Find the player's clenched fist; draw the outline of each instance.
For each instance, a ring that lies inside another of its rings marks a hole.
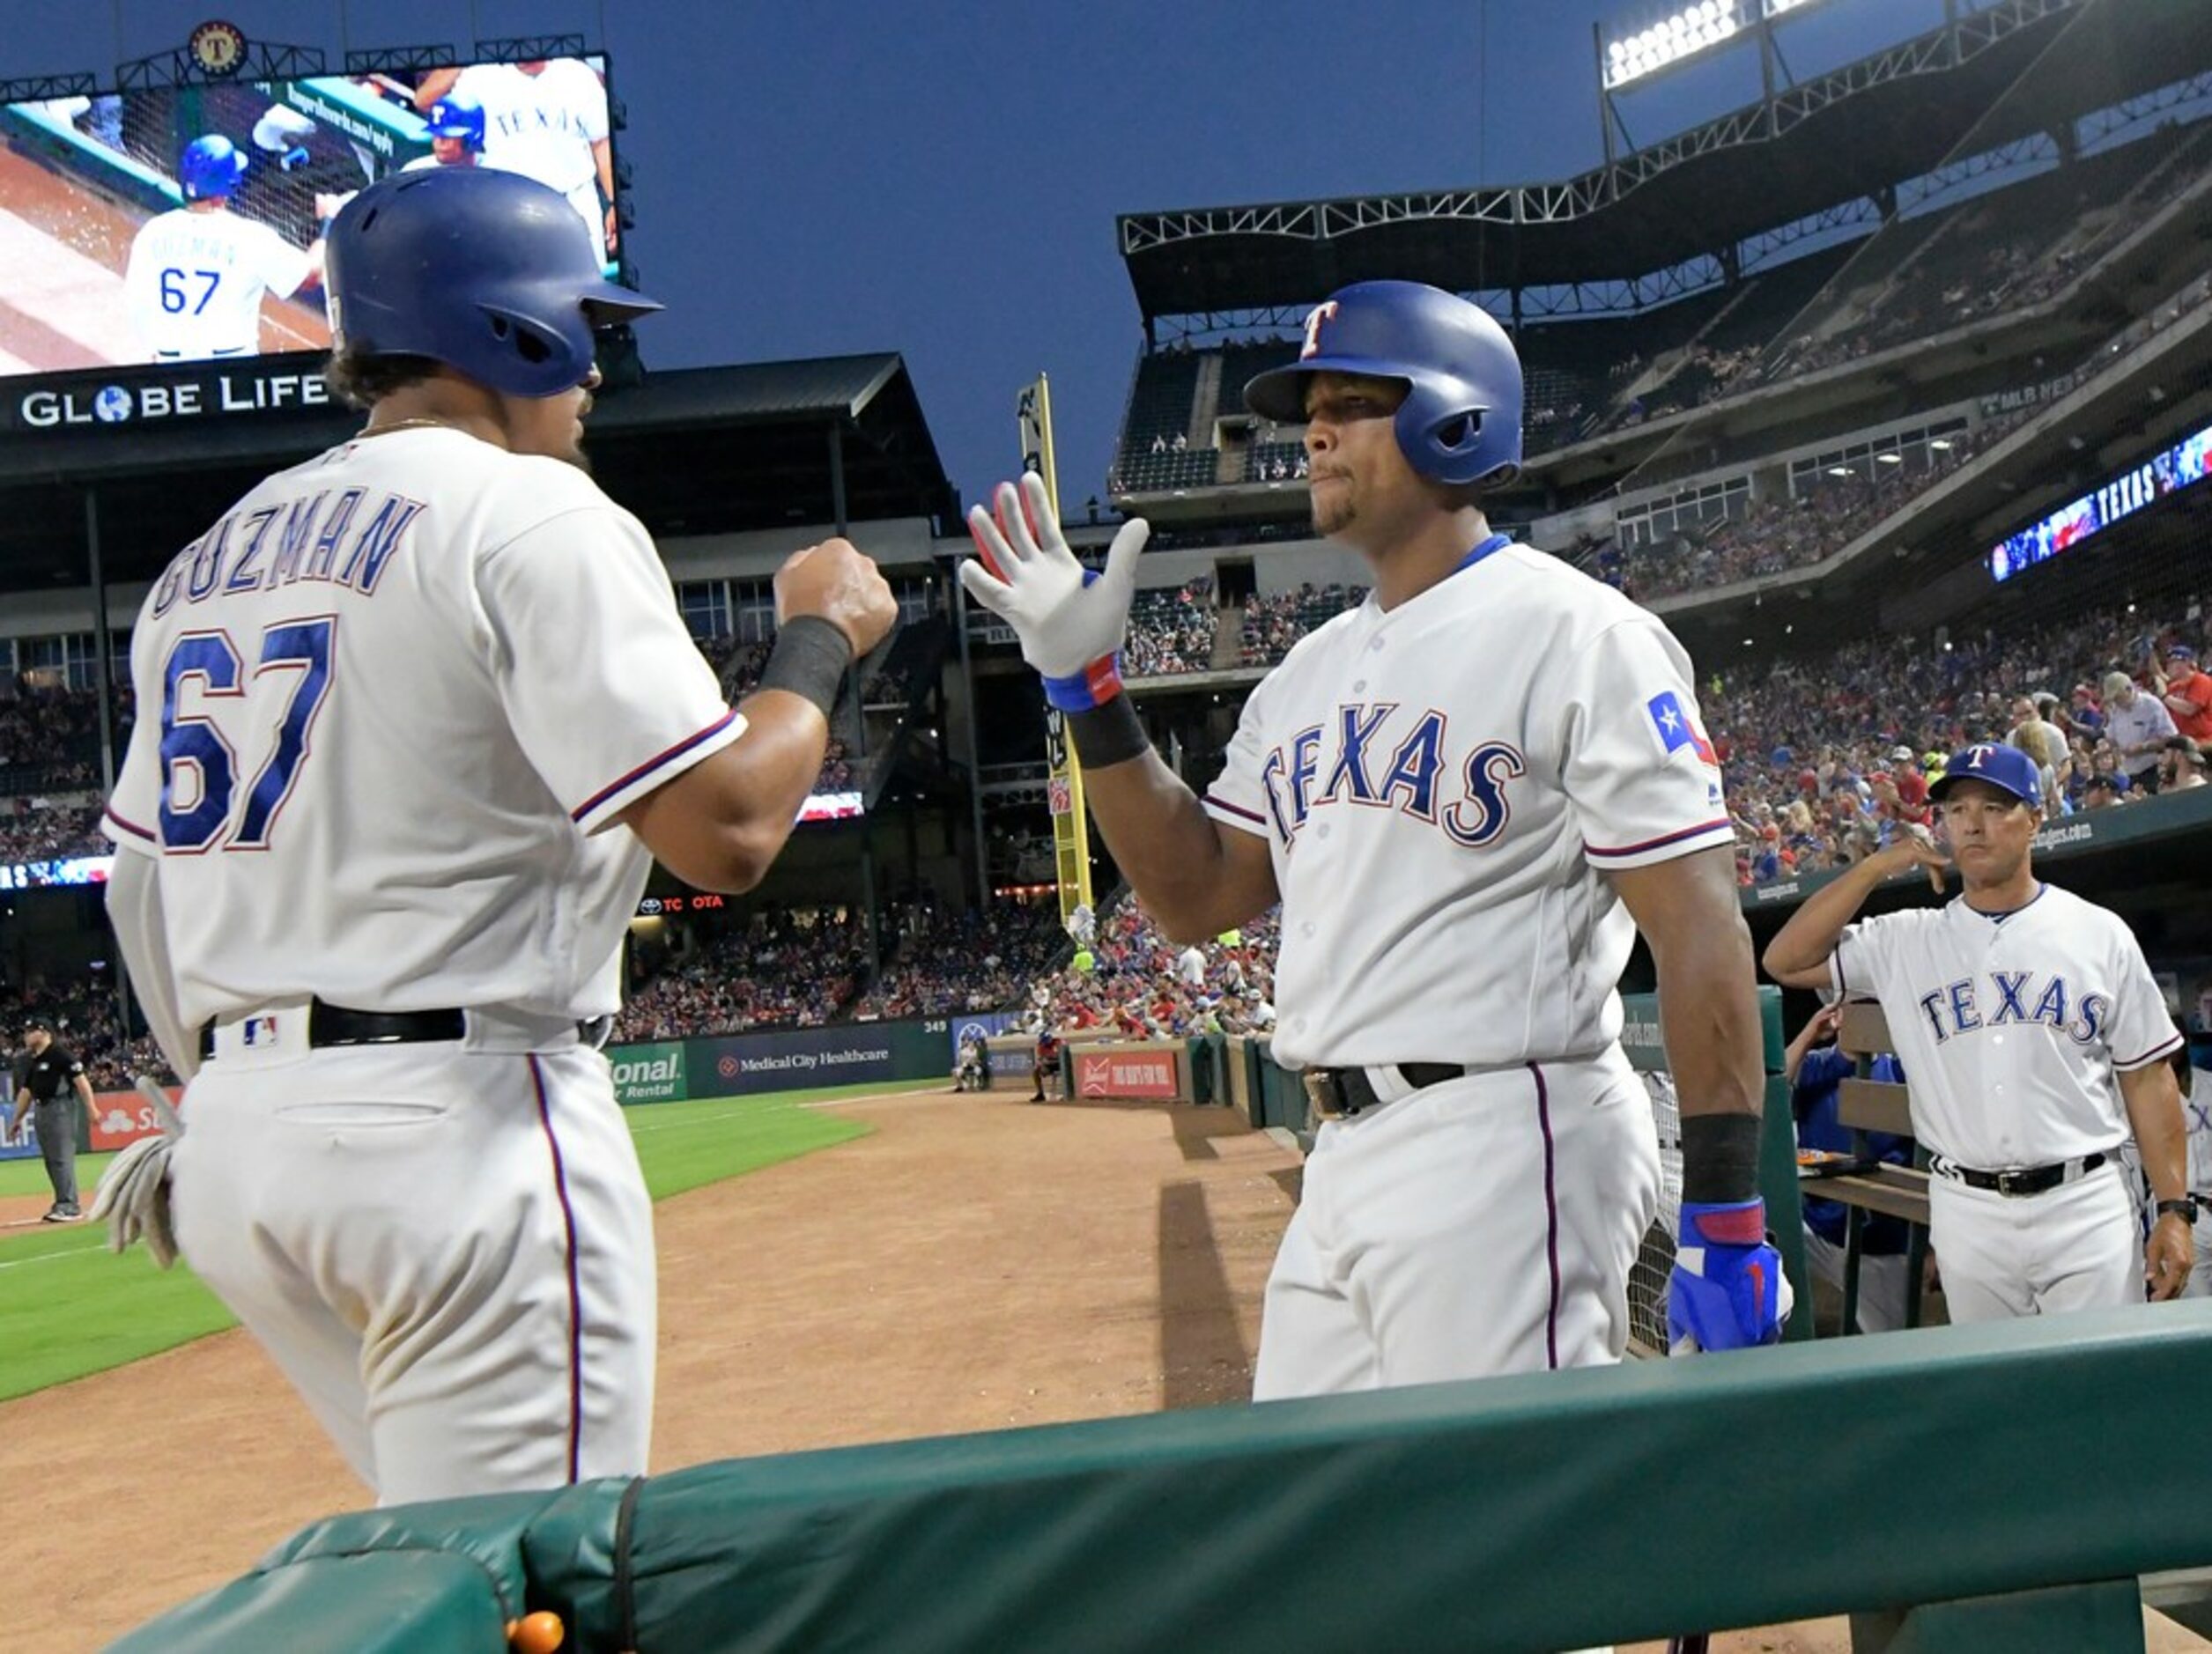
[[[855,659],[865,655],[890,632],[898,619],[898,602],[873,559],[840,537],[793,552],[780,566],[773,580],[779,624],[799,617],[820,617],[840,627],[851,645]]]
[[[1002,484],[995,492],[995,513],[978,506],[969,513],[969,524],[981,559],[963,562],[958,573],[970,595],[1013,626],[1027,662],[1043,676],[1048,700],[1063,711],[1080,711],[1103,703],[1119,690],[1118,654],[1125,638],[1138,557],[1150,534],[1143,519],[1131,519],[1114,535],[1102,574],[1085,570],[1068,545],[1041,477],[1026,472],[1018,486]]]

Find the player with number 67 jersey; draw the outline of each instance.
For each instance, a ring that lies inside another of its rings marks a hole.
[[[332,227],[333,388],[370,412],[359,436],[257,486],[174,558],[145,602],[131,641],[139,717],[105,821],[118,850],[108,907],[148,1021],[188,1086],[165,1176],[119,1160],[100,1193],[124,1236],[168,1221],[183,1255],[267,1348],[364,1480],[388,1503],[528,1488],[644,1470],[652,1408],[656,1296],[650,1205],[598,1043],[618,1001],[618,949],[655,856],[700,889],[750,889],[780,850],[824,757],[829,710],[853,660],[887,632],[897,606],[873,564],[840,540],[795,554],[775,580],[782,629],[758,691],[733,710],[680,621],[668,575],[643,528],[591,481],[578,447],[596,375],[594,327],[659,307],[602,279],[599,249],[561,196],[522,176],[457,167],[395,174],[361,191]]]
[[[266,225],[232,210],[231,198],[243,183],[249,165],[244,153],[226,138],[211,134],[184,146],[177,172],[184,205],[151,218],[133,239],[124,274],[126,305],[152,358],[161,362],[249,356],[259,352],[261,306],[264,292],[285,299],[322,280],[322,241],[302,250]]]

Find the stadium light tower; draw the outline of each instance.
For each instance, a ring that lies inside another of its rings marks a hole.
[[[1689,0],[1672,12],[1632,31],[1608,35],[1602,25],[1592,25],[1601,85],[1602,120],[1607,163],[1616,159],[1615,132],[1634,147],[1612,98],[1615,92],[1742,40],[1756,40],[1760,46],[1763,87],[1768,100],[1774,96],[1776,70],[1789,74],[1780,57],[1774,27],[1779,19],[1817,4],[1821,0]]]

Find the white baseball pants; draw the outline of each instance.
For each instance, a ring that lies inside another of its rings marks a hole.
[[[222,1055],[202,1068],[182,1100],[185,1131],[171,1163],[178,1238],[185,1258],[262,1343],[381,1504],[543,1488],[645,1470],[653,1403],[656,1301],[651,1207],[603,1056],[583,1045],[535,1053],[474,1052],[455,1042],[305,1051],[292,1014],[275,1049]]]
[[[2118,1165],[2110,1162],[2091,1173],[2038,1195],[2011,1197],[1971,1187],[1939,1175],[1929,1177],[1931,1243],[1935,1252],[1951,1322],[1961,1324],[2144,1302],[2140,1208]]]
[[[1254,1398],[1256,1401],[1612,1362],[1623,1357],[1629,1329],[1626,1281],[1658,1207],[1661,1174],[1649,1094],[1616,1048],[1596,1059],[1487,1071],[1406,1096],[1350,1119],[1324,1122],[1305,1170],[1303,1199],[1285,1233],[1266,1292]]]

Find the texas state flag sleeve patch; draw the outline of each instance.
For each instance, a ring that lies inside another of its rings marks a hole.
[[[1710,742],[1699,728],[1676,691],[1667,690],[1653,697],[1647,703],[1647,712],[1668,757],[1685,746],[1690,748],[1702,763],[1718,768],[1718,757]]]

